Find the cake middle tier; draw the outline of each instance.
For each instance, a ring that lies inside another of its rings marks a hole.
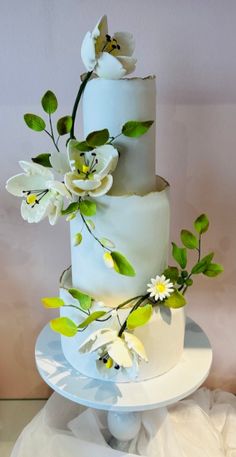
[[[90,132],[107,128],[113,138],[120,133],[123,125],[128,121],[156,121],[156,89],[154,76],[142,79],[140,78],[113,80],[96,78],[89,81],[85,89],[83,97],[83,114],[84,132],[85,138]],[[121,195],[129,193],[145,194],[155,189],[155,122],[147,133],[138,138],[132,138],[122,135],[117,138],[113,143],[120,153],[120,158],[116,169],[113,175],[114,180],[112,188],[110,192],[111,195]]]
[[[80,214],[70,222],[71,230],[71,242],[72,276],[73,287],[77,288],[109,306],[114,306],[132,297],[145,293],[150,279],[163,272],[167,263],[169,236],[169,220],[170,216],[169,203],[169,186],[164,180],[159,178],[158,185],[158,190],[142,196],[133,195],[117,196],[106,195],[96,199],[97,205],[97,212],[93,219],[95,226],[94,235],[98,238],[107,238],[115,244],[114,250],[123,254],[132,264],[137,274],[133,277],[124,276],[119,274],[105,265],[103,257],[104,250],[84,226],[82,233],[84,241],[78,246],[74,246],[73,241],[76,234],[81,230],[82,222]]]

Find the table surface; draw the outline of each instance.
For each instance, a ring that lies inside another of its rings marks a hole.
[[[208,375],[212,360],[212,351],[210,343],[205,333],[193,320],[187,318],[184,351],[179,363],[164,375],[144,381],[137,382],[117,383],[109,381],[100,381],[84,376],[74,369],[66,360],[61,350],[60,335],[52,331],[48,325],[44,327],[37,339],[35,353],[37,368],[44,381],[55,391],[61,395],[79,404],[98,409],[122,412],[135,411],[141,411],[169,405],[188,396],[202,384]]]

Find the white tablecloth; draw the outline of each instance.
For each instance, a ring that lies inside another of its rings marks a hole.
[[[191,396],[170,407],[149,411],[142,413],[142,426],[138,437],[131,442],[128,453],[114,450],[106,442],[109,438],[109,433],[107,428],[105,412],[90,409],[86,409],[67,400],[54,393],[45,406],[23,431],[14,448],[10,457],[119,457],[141,455],[151,457],[236,457],[236,397],[232,394],[221,391],[211,391],[205,388],[201,388]]]

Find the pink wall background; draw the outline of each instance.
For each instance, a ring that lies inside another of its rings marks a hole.
[[[235,0],[177,0],[118,0],[33,0],[12,0],[0,3],[0,92],[1,216],[0,239],[1,266],[0,283],[1,287],[0,304],[1,309],[0,332],[0,397],[45,397],[49,392],[37,373],[34,364],[34,345],[37,334],[50,317],[49,312],[42,309],[39,297],[57,293],[59,274],[70,263],[68,226],[62,221],[53,229],[45,222],[31,227],[20,218],[19,201],[4,191],[5,179],[19,171],[17,160],[30,158],[40,152],[47,152],[49,144],[45,136],[29,131],[21,119],[25,112],[40,113],[39,102],[42,94],[50,87],[58,96],[61,114],[69,114],[78,87],[79,77],[84,70],[80,58],[80,47],[83,36],[104,12],[108,13],[111,31],[126,30],[133,32],[136,39],[137,75],[157,74],[158,103],[157,110],[157,172],[169,180],[172,188],[172,239],[178,240],[178,233],[183,226],[190,228],[193,219],[202,212],[208,213],[212,224],[211,231],[206,235],[204,244],[205,250],[215,249],[217,260],[225,265],[225,273],[217,280],[203,280],[190,292],[188,312],[208,333],[214,349],[214,362],[207,384],[236,392],[236,358],[235,347],[236,309],[235,305],[236,211],[235,205],[236,189],[236,61],[235,57],[236,37],[235,27],[236,5]]]

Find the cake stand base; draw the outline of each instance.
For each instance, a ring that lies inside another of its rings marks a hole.
[[[107,419],[110,432],[113,437],[109,443],[113,448],[125,451],[129,448],[130,441],[136,437],[140,430],[141,424],[141,412],[154,409],[160,408],[160,416],[165,415],[165,406],[170,405],[184,398],[194,392],[201,385],[208,375],[212,360],[212,350],[208,338],[200,327],[187,317],[184,350],[180,362],[172,369],[163,375],[149,380],[136,382],[118,383],[97,380],[83,375],[76,371],[66,360],[61,349],[60,335],[53,332],[48,325],[42,330],[37,340],[35,354],[37,367],[41,376],[49,386],[53,388],[56,392],[74,402],[93,408],[108,411]]]

